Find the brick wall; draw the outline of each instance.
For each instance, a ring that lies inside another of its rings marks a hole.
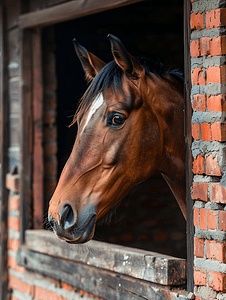
[[[226,100],[225,96],[226,86],[226,61],[225,57],[226,51],[226,8],[221,8],[224,1],[198,1],[192,1],[191,26],[191,66],[192,70],[191,79],[192,82],[191,97],[193,112],[192,121],[192,135],[194,139],[192,146],[193,162],[193,171],[194,175],[192,196],[194,200],[194,224],[195,228],[194,247],[194,273],[195,293],[197,300],[206,299],[226,299],[226,253],[226,190],[225,173],[226,169],[225,160],[226,125],[225,120]]]

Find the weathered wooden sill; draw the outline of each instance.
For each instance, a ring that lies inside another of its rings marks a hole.
[[[101,297],[108,299],[174,299],[181,300],[187,299],[187,293],[183,288],[186,281],[186,260],[173,257],[152,252],[95,241],[91,241],[83,245],[71,245],[57,239],[53,233],[43,230],[26,230],[26,244],[20,247],[17,254],[17,261],[18,265],[23,266],[29,269],[65,282]]]

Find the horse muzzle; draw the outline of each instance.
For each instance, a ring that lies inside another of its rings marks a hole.
[[[96,211],[94,207],[90,207],[82,211],[78,217],[77,213],[68,203],[62,208],[58,223],[51,215],[48,218],[49,222],[57,236],[61,239],[66,241],[66,242],[75,244],[84,243],[88,241],[93,237],[95,229],[96,215]]]

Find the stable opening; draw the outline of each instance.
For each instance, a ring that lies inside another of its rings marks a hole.
[[[147,57],[156,61],[160,61],[173,68],[178,68],[183,71],[183,7],[179,0],[170,3],[166,2],[149,4],[147,1],[70,21],[59,24],[43,29],[44,65],[44,83],[46,116],[45,133],[50,129],[56,133],[55,138],[51,135],[52,141],[47,139],[49,134],[45,134],[47,149],[51,142],[56,146],[50,156],[46,149],[45,156],[45,183],[46,187],[45,196],[46,211],[51,190],[58,179],[65,163],[71,152],[76,136],[76,125],[70,128],[67,127],[71,122],[80,98],[86,89],[83,70],[73,48],[72,41],[74,37],[90,51],[106,62],[112,61],[109,41],[106,37],[109,32],[120,38],[130,53],[134,55]],[[110,223],[97,227],[95,239],[112,243],[154,251],[180,257],[186,257],[186,223],[175,199],[168,186],[160,174],[156,173],[148,181],[135,188],[120,204]],[[49,108],[46,98],[56,101],[55,96],[58,100]],[[56,69],[49,73],[48,68],[53,63]],[[50,116],[57,121],[51,123]],[[45,72],[45,56],[47,60]]]

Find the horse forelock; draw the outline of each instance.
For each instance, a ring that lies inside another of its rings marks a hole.
[[[117,65],[115,61],[111,61],[105,66],[104,66],[91,82],[81,99],[73,120],[70,126],[71,126],[78,120],[82,117],[85,111],[87,111],[95,100],[101,94],[105,91],[107,91],[110,86],[115,94],[117,88],[119,91],[123,91],[122,86],[122,80],[121,80],[123,73],[122,69]]]
[[[99,95],[106,91],[111,87],[114,94],[117,90],[124,95],[122,77],[124,72],[117,64],[114,60],[103,67],[100,71],[91,82],[79,103],[79,105],[72,122],[70,125],[71,126],[79,120],[83,115],[85,111],[87,111],[95,100],[99,97]],[[139,63],[144,67],[146,73],[150,78],[152,73],[156,75],[157,77],[164,78],[165,75],[169,75],[174,80],[183,85],[184,81],[183,74],[178,70],[173,69],[171,70],[166,68],[162,63],[153,61],[149,59],[141,57],[136,57]]]

